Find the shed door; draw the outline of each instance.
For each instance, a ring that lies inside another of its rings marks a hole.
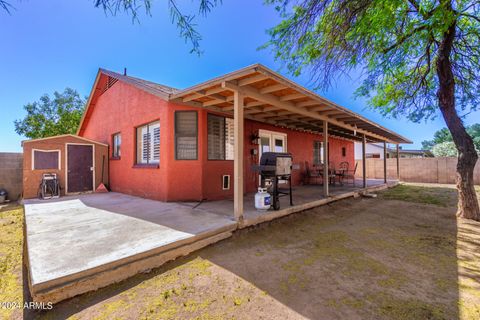
[[[70,193],[93,191],[93,176],[94,172],[93,159],[93,145],[73,145],[69,144],[67,147],[67,192]]]

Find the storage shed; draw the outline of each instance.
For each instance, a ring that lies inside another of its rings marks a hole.
[[[60,183],[60,194],[63,195],[93,192],[102,182],[107,185],[108,181],[108,145],[85,138],[69,134],[40,139],[28,140],[22,143],[24,152],[23,167],[23,196],[25,199],[37,197],[43,174],[48,173],[55,173]]]

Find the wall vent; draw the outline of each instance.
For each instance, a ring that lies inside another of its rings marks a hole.
[[[119,79],[109,76],[108,77],[107,82],[106,82],[104,87],[102,91],[102,94],[114,85],[118,80]]]
[[[222,190],[229,190],[230,188],[230,175],[223,175],[222,178]]]

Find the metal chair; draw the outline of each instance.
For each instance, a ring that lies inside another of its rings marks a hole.
[[[328,183],[331,184],[335,185],[335,167],[333,162],[329,162],[329,166],[327,176],[328,174]],[[322,178],[322,182],[323,181],[323,177],[325,173],[324,166],[324,165],[322,162],[321,164],[317,164],[316,167],[318,168],[319,174]]]
[[[349,163],[347,162],[341,162],[339,165],[338,171],[336,171],[336,175],[338,178],[340,184],[343,185],[343,180],[346,173],[348,173],[349,167]]]
[[[348,170],[344,171],[342,179],[347,179],[347,183],[350,178],[352,181],[353,186],[355,187],[355,176],[358,165],[358,161],[355,165],[354,170]]]
[[[317,183],[314,184],[318,184],[318,179],[320,178],[321,181],[322,176],[316,170],[312,170],[309,165],[308,161],[306,161],[305,164],[305,171],[306,175],[305,176],[306,180],[306,184],[310,184],[312,179]]]

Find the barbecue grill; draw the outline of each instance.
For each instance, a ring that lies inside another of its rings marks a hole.
[[[261,157],[258,169],[261,177],[261,183],[262,187],[267,188],[272,195],[272,206],[274,210],[280,210],[280,204],[279,200],[280,196],[289,196],[290,201],[290,205],[293,205],[291,180],[292,164],[293,159],[291,153],[268,152],[264,152]],[[288,190],[279,190],[279,181],[288,181]]]

